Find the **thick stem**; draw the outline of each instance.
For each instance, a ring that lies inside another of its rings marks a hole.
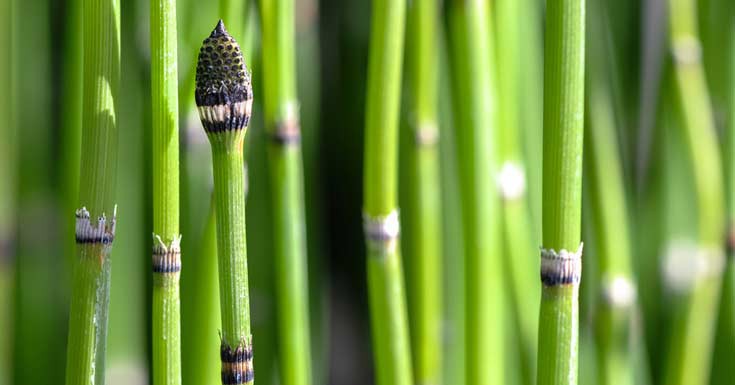
[[[585,2],[581,0],[556,0],[547,4],[544,89],[543,203],[542,207],[543,229],[543,247],[541,259],[542,296],[540,313],[538,359],[539,363],[537,381],[538,385],[555,384],[576,384],[578,375],[578,298],[582,248],[580,244],[584,99],[584,58]]]
[[[410,4],[408,16],[408,37],[412,47],[408,52],[411,105],[411,144],[407,146],[410,159],[409,181],[404,185],[408,190],[409,204],[403,209],[410,217],[410,222],[414,227],[407,238],[409,254],[407,259],[412,266],[409,277],[410,296],[409,297],[414,377],[417,384],[441,384],[444,349],[435,348],[442,345],[441,330],[442,315],[441,232],[441,207],[439,171],[438,86],[438,53],[439,47],[437,43],[438,3],[431,0],[419,0]]]
[[[405,0],[377,0],[373,3],[367,87],[366,121],[365,125],[364,194],[363,210],[365,234],[368,252],[367,261],[368,287],[376,378],[376,383],[380,385],[408,385],[413,384],[409,338],[401,262],[398,244],[399,221],[397,209],[398,137],[398,119],[403,51],[404,22],[406,5]]]
[[[180,310],[179,291],[179,278],[181,266],[181,257],[179,227],[179,169],[177,53],[176,2],[172,0],[151,0],[151,63],[153,131],[153,231],[155,235],[153,242],[153,335],[153,385],[181,385]]]
[[[264,93],[264,105],[266,124],[270,141],[268,154],[272,199],[274,255],[275,259],[281,380],[288,385],[311,384],[311,352],[308,304],[308,282],[302,155],[296,86],[294,31],[295,23],[293,0],[263,0],[260,7],[262,20]]]
[[[104,383],[104,363],[108,315],[110,263],[109,255],[114,238],[115,218],[114,198],[117,158],[117,101],[119,86],[120,56],[120,21],[119,2],[115,0],[84,0],[84,90],[82,148],[79,203],[87,208],[78,211],[76,235],[78,261],[75,260],[69,328],[66,379],[67,385]],[[108,221],[104,219],[105,214],[112,216]]]
[[[457,136],[457,153],[459,157],[465,254],[466,314],[466,378],[469,385],[504,383],[504,359],[503,306],[501,243],[501,230],[498,212],[500,208],[496,185],[497,165],[497,147],[495,141],[496,107],[493,61],[494,52],[491,30],[491,20],[487,2],[475,1],[452,1],[449,9],[452,55],[453,95],[456,95],[454,107]]]

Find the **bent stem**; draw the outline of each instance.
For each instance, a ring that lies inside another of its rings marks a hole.
[[[367,85],[367,97],[365,131],[364,188],[363,216],[367,250],[367,268],[371,323],[376,379],[377,385],[409,385],[413,383],[409,340],[402,268],[398,243],[399,222],[397,209],[398,137],[398,122],[404,30],[405,0],[377,0],[373,2]]]
[[[540,311],[537,384],[542,385],[561,384],[576,385],[578,376],[578,301],[582,247],[580,243],[584,98],[584,62],[585,0],[556,0],[547,4],[544,86],[543,187],[542,219],[543,223],[543,248],[541,254],[541,278],[543,285]]]
[[[104,384],[106,343],[110,276],[110,255],[115,229],[115,217],[114,198],[117,158],[117,100],[119,88],[120,54],[120,16],[118,0],[84,0],[83,28],[84,44],[83,114],[82,149],[79,202],[86,207],[77,211],[76,222],[77,259],[74,263],[68,339],[66,385]],[[113,215],[109,220],[104,215]]]
[[[153,162],[153,259],[153,307],[152,311],[153,385],[181,385],[181,360],[179,278],[181,267],[181,256],[179,226],[179,169],[178,92],[176,2],[172,0],[150,0],[151,22],[151,65],[153,132],[152,156]]]

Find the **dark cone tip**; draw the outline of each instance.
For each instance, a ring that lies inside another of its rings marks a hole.
[[[217,24],[215,28],[212,32],[210,36],[211,37],[225,36],[229,36],[226,30],[222,19],[220,19]]]

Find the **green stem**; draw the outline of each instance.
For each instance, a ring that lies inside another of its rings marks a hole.
[[[503,318],[502,261],[500,257],[501,231],[498,213],[500,208],[496,186],[496,175],[497,147],[495,141],[496,116],[493,60],[494,52],[491,30],[491,20],[487,2],[469,1],[452,1],[449,10],[450,31],[452,52],[453,94],[457,96],[454,106],[457,136],[457,151],[459,158],[465,255],[466,313],[466,375],[468,385],[504,383],[504,346]]]
[[[182,358],[184,383],[193,385],[217,383],[220,377],[220,362],[217,344],[219,340],[216,334],[211,332],[221,326],[217,264],[217,251],[215,227],[215,209],[213,201],[207,219],[201,242],[196,254],[184,254],[187,266],[182,275],[182,297],[187,298],[182,309],[183,313],[182,336]]]
[[[274,255],[275,259],[279,346],[281,381],[286,385],[311,384],[311,346],[310,341],[308,280],[301,138],[296,89],[296,79],[294,33],[295,24],[293,0],[262,0],[260,9],[262,20],[262,58],[265,119],[269,137],[268,157],[272,199]]]
[[[682,305],[675,310],[664,379],[664,384],[708,384],[717,308],[719,302],[724,256],[722,251],[725,217],[721,160],[709,97],[701,61],[701,54],[696,22],[696,2],[691,0],[669,0],[670,40],[673,56],[673,64],[670,81],[679,118],[680,134],[685,140],[694,177],[693,185],[696,194],[698,250],[689,257],[699,266],[710,266],[711,268],[689,271],[691,279],[682,293]]]
[[[408,69],[412,102],[411,116],[411,145],[407,147],[411,159],[410,164],[409,203],[406,212],[415,228],[408,233],[411,253],[408,259],[412,266],[409,280],[411,292],[410,313],[414,377],[417,384],[441,384],[443,361],[443,349],[437,347],[442,345],[442,317],[441,230],[441,207],[439,171],[438,86],[438,36],[437,29],[439,4],[431,0],[420,0],[412,3],[408,11],[408,37],[412,43]]]
[[[117,101],[119,86],[120,56],[120,21],[119,2],[115,0],[94,1],[84,0],[84,44],[83,119],[80,196],[79,203],[87,208],[78,211],[76,236],[78,260],[74,264],[72,295],[69,325],[66,378],[66,385],[87,384],[104,384],[104,371],[109,295],[110,261],[109,257],[114,237],[115,217],[114,198],[117,156]],[[96,220],[106,215],[113,215],[108,220]]]
[[[229,30],[234,32],[236,36],[240,36],[245,33],[246,23],[248,19],[248,4],[247,0],[220,0],[219,7],[220,18],[229,26]]]
[[[592,209],[593,227],[599,275],[597,279],[600,300],[596,315],[598,366],[598,383],[610,385],[634,384],[634,374],[632,342],[632,327],[636,288],[632,275],[631,247],[625,197],[622,164],[618,151],[619,146],[616,135],[616,123],[610,84],[612,74],[606,60],[615,54],[605,47],[608,21],[602,0],[590,2],[588,22],[591,37],[588,43],[588,131],[586,137],[588,150],[586,154],[588,163],[587,172]]]
[[[180,308],[179,291],[179,280],[181,265],[179,210],[179,172],[177,48],[176,5],[175,0],[150,0],[151,24],[151,67],[153,131],[152,155],[153,165],[153,232],[155,236],[153,248],[153,334],[153,385],[172,385],[181,384]]]
[[[528,104],[521,97],[522,76],[520,71],[521,51],[523,4],[516,0],[503,0],[497,2],[495,18],[496,26],[495,38],[497,43],[496,51],[499,99],[499,115],[500,127],[504,128],[498,132],[500,144],[499,153],[502,162],[498,179],[502,201],[504,258],[505,270],[509,280],[514,323],[519,324],[518,342],[520,348],[523,378],[525,383],[531,383],[535,377],[535,351],[537,344],[538,322],[538,305],[540,297],[537,287],[538,260],[535,256],[536,249],[532,240],[532,231],[529,201],[527,194],[527,163],[521,148],[522,118],[527,112]]]
[[[375,0],[373,4],[368,68],[363,190],[364,227],[367,246],[367,273],[376,379],[377,385],[408,385],[413,383],[403,276],[398,238],[399,224],[397,207],[398,139],[398,120],[403,50],[404,23],[406,4],[405,0]]]
[[[556,0],[547,4],[545,44],[543,166],[543,203],[542,207],[543,229],[541,272],[543,286],[540,313],[538,359],[539,364],[537,381],[538,385],[555,384],[576,384],[578,376],[578,342],[579,282],[581,275],[581,247],[580,243],[584,98],[584,58],[585,2],[581,0]]]

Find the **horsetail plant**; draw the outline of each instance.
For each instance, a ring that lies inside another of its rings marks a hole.
[[[252,337],[250,323],[250,305],[248,287],[245,223],[245,191],[243,144],[251,114],[253,96],[250,76],[239,45],[226,30],[221,19],[210,36],[204,41],[199,54],[197,66],[195,98],[201,121],[212,148],[220,296],[222,323],[220,352],[222,364],[222,384],[250,384],[254,382]]]
[[[438,35],[437,31],[439,4],[431,0],[419,0],[411,3],[408,10],[408,38],[413,44],[408,57],[408,68],[411,99],[410,123],[412,134],[412,141],[409,148],[411,182],[406,186],[409,190],[409,202],[411,210],[407,210],[415,227],[408,235],[412,253],[408,259],[412,267],[409,282],[411,293],[410,319],[414,377],[417,384],[440,384],[442,376],[442,349],[436,347],[442,346],[441,329],[442,313],[441,266],[441,216],[439,168],[438,87]]]
[[[604,1],[590,0],[587,24],[590,28],[587,56],[587,131],[585,138],[588,149],[585,153],[587,165],[585,172],[588,177],[589,197],[599,272],[594,281],[599,291],[599,300],[596,312],[596,336],[598,371],[598,383],[606,385],[633,385],[635,379],[632,344],[633,340],[632,331],[633,316],[635,309],[636,287],[632,277],[632,263],[623,174],[616,135],[616,123],[611,88],[611,70],[607,65],[611,52],[605,49],[608,32]]]
[[[403,50],[404,23],[406,4],[405,0],[377,0],[373,2],[369,54],[365,129],[363,222],[367,251],[367,272],[374,360],[376,367],[376,385],[408,385],[413,384],[405,293],[398,235],[400,228],[397,204],[398,142],[398,120]]]
[[[79,203],[84,206],[76,212],[75,236],[77,245],[77,258],[74,263],[69,325],[66,376],[66,385],[104,384],[106,343],[110,277],[110,254],[115,234],[116,210],[114,202],[117,155],[117,113],[120,65],[120,9],[118,0],[85,0],[83,17],[84,57],[82,136],[82,148]]]
[[[500,208],[495,179],[496,146],[494,141],[496,121],[493,55],[490,12],[487,2],[454,0],[449,3],[449,18],[451,37],[451,63],[453,79],[453,95],[457,96],[454,103],[460,175],[465,256],[466,314],[466,380],[469,385],[505,383],[504,369],[505,365],[503,319],[499,314],[504,314],[502,260],[500,255],[501,233],[499,214]]]
[[[265,120],[269,138],[268,159],[272,198],[273,222],[273,240],[278,316],[278,329],[281,381],[288,385],[307,385],[312,382],[311,369],[308,280],[305,225],[303,172],[300,129],[296,83],[294,32],[295,22],[293,0],[261,0],[260,6],[262,33],[262,52]]]
[[[153,133],[152,141],[153,179],[153,229],[154,235],[152,251],[153,291],[152,327],[153,363],[153,385],[181,385],[181,342],[179,282],[181,265],[179,210],[179,177],[178,90],[176,0],[150,0],[151,28],[151,66]]]
[[[687,384],[707,384],[710,372],[711,354],[714,338],[715,323],[719,301],[724,259],[725,210],[720,149],[717,140],[715,125],[701,60],[701,45],[698,37],[697,14],[697,2],[692,0],[669,0],[669,42],[672,54],[672,65],[669,79],[682,137],[685,141],[694,178],[693,184],[696,197],[697,225],[697,248],[687,255],[687,263],[670,259],[666,264],[672,268],[667,268],[669,283],[683,299],[681,305],[674,310],[669,348],[665,366],[664,383],[668,385]],[[682,266],[694,266],[694,268],[682,271]]]
[[[578,302],[579,286],[582,270],[581,215],[584,96],[585,0],[555,0],[547,3],[546,16],[544,90],[543,179],[541,271],[542,293],[539,324],[538,369],[537,381],[538,385],[576,384],[578,375]]]

